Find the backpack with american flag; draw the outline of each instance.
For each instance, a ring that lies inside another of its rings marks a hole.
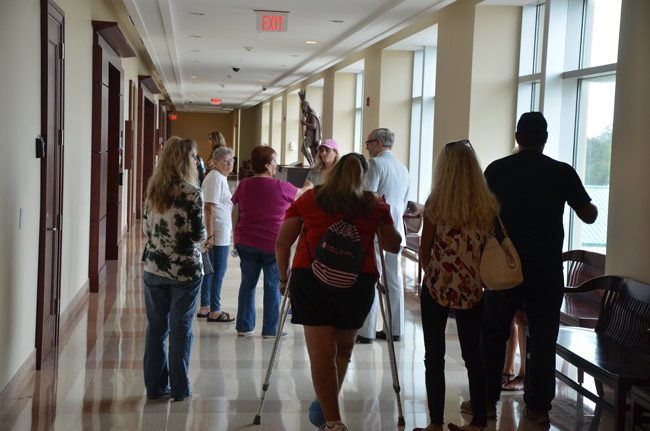
[[[354,286],[360,273],[365,256],[365,252],[362,247],[361,238],[356,226],[351,220],[343,219],[330,225],[317,244],[314,253],[311,266],[314,276],[326,287],[340,289],[346,289]]]

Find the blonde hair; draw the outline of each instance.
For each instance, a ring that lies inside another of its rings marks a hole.
[[[366,210],[367,206],[363,188],[363,177],[368,165],[364,168],[365,159],[362,160],[363,156],[356,153],[349,153],[341,158],[333,167],[324,183],[320,186],[316,186],[315,197],[315,202],[322,210],[329,214],[334,214],[341,212],[348,216],[352,216],[357,215]]]
[[[152,209],[160,213],[171,207],[175,197],[174,189],[182,182],[187,182],[198,187],[198,173],[195,160],[192,153],[196,151],[196,143],[192,139],[173,136],[166,141],[161,152],[156,166],[152,175],[149,180],[146,192],[146,199],[145,204],[147,208]]]
[[[313,168],[319,171],[323,169],[325,166],[320,155],[320,150],[317,154],[315,162],[313,166]],[[333,166],[334,165],[338,162],[339,158],[339,154],[338,150],[329,148],[329,149],[335,153],[335,158],[333,162]]]
[[[488,188],[487,184],[474,151],[468,140],[447,144],[438,156],[435,172],[432,191],[425,204],[425,215],[432,224],[442,224],[455,227],[480,228],[490,229],[499,210],[497,200]]]
[[[211,142],[213,149],[228,145],[226,143],[226,141],[224,136],[221,132],[217,131],[213,131],[208,134],[208,138]]]

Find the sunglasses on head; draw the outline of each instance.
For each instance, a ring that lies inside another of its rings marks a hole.
[[[465,139],[463,140],[462,140],[451,142],[445,145],[445,152],[449,151],[450,148],[456,145],[465,145],[472,149],[473,151],[473,148],[469,140]]]

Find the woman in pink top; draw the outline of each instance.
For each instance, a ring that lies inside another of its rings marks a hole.
[[[256,146],[251,153],[251,167],[256,174],[252,177],[245,179],[240,183],[233,196],[233,220],[235,246],[240,257],[241,279],[239,294],[236,327],[239,336],[252,336],[255,324],[255,290],[261,270],[264,272],[264,290],[262,336],[266,338],[274,338],[278,327],[280,298],[279,285],[279,276],[275,256],[275,243],[287,209],[301,191],[290,183],[272,178],[277,171],[276,152],[270,146]]]

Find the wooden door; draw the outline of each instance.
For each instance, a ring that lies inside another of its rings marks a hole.
[[[63,50],[64,32],[64,14],[53,2],[43,1],[41,14],[42,18],[42,56],[41,60],[42,74],[41,81],[42,95],[41,112],[42,134],[46,143],[44,158],[41,161],[41,204],[39,236],[38,285],[36,338],[37,358],[37,369],[41,369],[43,361],[54,352],[58,346],[60,313],[62,213],[63,183],[63,146],[64,54]]]
[[[117,260],[122,234],[122,186],[123,166],[122,162],[123,138],[123,120],[122,79],[121,70],[109,61],[108,68],[108,145],[107,175],[106,210],[106,260]]]

